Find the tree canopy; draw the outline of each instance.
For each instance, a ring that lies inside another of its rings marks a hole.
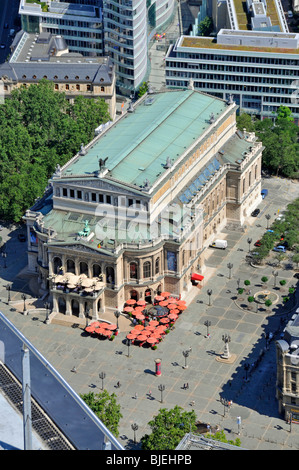
[[[237,125],[240,130],[246,129],[249,132],[255,132],[257,136],[264,146],[262,161],[263,167],[268,169],[271,173],[287,177],[295,177],[299,169],[299,146],[298,142],[299,128],[295,125],[290,109],[285,106],[281,106],[278,110],[277,117],[274,122],[269,118],[263,120],[253,119],[250,115],[242,114],[237,117]]]
[[[165,408],[159,410],[159,413],[148,423],[153,433],[144,435],[141,439],[142,446],[142,450],[168,450],[175,449],[186,433],[196,430],[195,421],[196,423],[196,416],[194,411],[188,412],[185,411],[180,407],[176,405],[174,408],[169,410]]]
[[[122,418],[122,414],[120,412],[120,405],[116,401],[116,396],[113,392],[110,396],[107,390],[103,390],[103,392],[95,394],[96,393],[92,392],[86,394],[80,395],[85,402],[104,424],[113,434],[117,437],[119,433],[118,427],[120,419]]]
[[[10,99],[6,100],[0,108],[0,219],[16,222],[20,220],[24,213],[34,202],[36,198],[42,196],[47,185],[48,180],[53,173],[57,164],[64,165],[80,148],[82,142],[85,146],[94,136],[94,129],[109,120],[108,106],[103,99],[90,99],[82,97],[76,97],[73,104],[69,103],[64,94],[53,90],[53,84],[46,80],[41,80],[38,84],[13,90]]]

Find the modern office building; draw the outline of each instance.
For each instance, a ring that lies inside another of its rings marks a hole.
[[[113,124],[76,155],[62,168],[58,168],[50,181],[50,188],[42,200],[25,213],[28,235],[28,269],[37,273],[40,285],[45,293],[49,288],[53,301],[53,316],[56,312],[83,317],[87,314],[94,319],[104,312],[122,308],[127,298],[143,299],[150,303],[156,294],[165,290],[184,298],[192,287],[191,281],[197,273],[200,279],[204,277],[206,248],[227,224],[241,227],[261,200],[261,168],[262,144],[257,141],[254,134],[243,134],[236,130],[236,105],[232,100],[226,101],[193,90],[190,83],[190,89],[145,95]]]
[[[64,37],[71,52],[79,52],[84,55],[91,56],[103,55],[104,51],[103,36],[103,24],[102,11],[99,0],[92,0],[76,2],[69,2],[51,1],[34,3],[30,3],[25,0],[20,0],[19,14],[21,15],[22,29],[29,33],[38,33],[47,32],[56,35],[60,35]]]
[[[20,0],[19,12],[22,20],[22,28],[29,33],[39,33],[46,32],[64,37],[71,52],[78,52],[86,56],[98,56],[107,55],[111,57],[116,68],[116,74],[117,80],[116,84],[118,92],[128,95],[137,90],[147,76],[148,70],[148,44],[153,35],[170,21],[174,12],[174,0],[153,0],[149,1],[141,0],[75,0],[67,2],[55,1],[48,1],[43,3],[32,3],[25,0]]]
[[[283,339],[276,341],[276,363],[277,369],[276,392],[276,397],[278,401],[279,411],[289,421],[291,413],[292,417],[292,421],[299,423],[299,309],[297,309],[290,321],[288,323],[284,331]]]
[[[115,119],[116,111],[115,68],[109,57],[85,57],[78,53],[70,53],[66,42],[62,36],[56,36],[49,33],[29,34],[20,30],[13,43],[13,50],[9,61],[0,65],[0,76],[3,87],[4,96],[9,97],[13,89],[38,83],[42,78],[53,82],[55,90],[65,93],[67,99],[71,101],[77,96],[82,96],[90,98],[103,98],[108,105],[111,120]]]
[[[255,2],[247,1],[247,12],[250,17],[250,22],[245,14],[241,12],[238,0],[229,0],[224,4],[228,7],[225,25],[218,32],[216,37],[183,36],[178,39],[175,45],[170,46],[165,60],[166,87],[187,87],[190,79],[193,80],[195,89],[226,99],[231,93],[241,112],[257,115],[262,118],[275,116],[279,106],[284,105],[290,108],[297,124],[299,119],[299,104],[298,95],[299,73],[299,33],[289,33],[285,19],[279,8],[280,1],[276,0],[273,5],[271,1]]]

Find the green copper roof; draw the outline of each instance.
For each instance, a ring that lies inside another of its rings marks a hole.
[[[226,101],[191,90],[176,90],[150,95],[136,107],[133,113],[128,113],[121,119],[109,128],[107,132],[98,139],[85,155],[81,156],[75,161],[66,166],[61,176],[89,175],[99,169],[99,158],[108,158],[106,166],[110,171],[109,175],[121,182],[142,186],[147,179],[150,184],[154,183],[161,172],[165,171],[164,166],[168,157],[174,162],[210,125],[209,120],[212,112],[217,120],[227,107]]]

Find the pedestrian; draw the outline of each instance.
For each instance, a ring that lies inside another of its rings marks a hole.
[[[119,381],[117,383],[117,388],[120,388],[121,385]]]
[[[135,394],[135,399],[137,399],[138,398],[137,391]]]
[[[183,389],[186,389],[186,384],[184,382]]]
[[[187,382],[186,387],[186,389],[189,389],[189,384]]]
[[[149,390],[148,394],[151,399],[152,396],[152,392],[153,391]]]

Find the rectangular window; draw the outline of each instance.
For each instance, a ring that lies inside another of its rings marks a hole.
[[[82,192],[83,191],[79,190],[77,192],[77,197],[78,199],[82,199]]]
[[[106,202],[107,204],[111,204],[111,197],[112,196],[108,195],[106,197]]]
[[[104,202],[104,198],[103,194],[99,194],[99,202],[102,203]]]
[[[97,193],[91,193],[91,199],[94,203],[95,202],[97,201],[96,194]]]
[[[75,191],[72,189],[70,189],[70,197],[74,198],[75,196]]]
[[[68,193],[67,195],[67,188],[63,188],[63,196],[67,197]]]

